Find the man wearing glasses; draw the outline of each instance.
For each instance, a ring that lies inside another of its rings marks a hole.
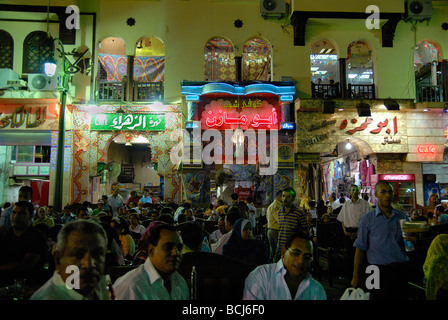
[[[311,276],[310,271],[313,258],[312,242],[306,234],[298,231],[291,236],[281,250],[281,258],[277,263],[267,264],[259,266],[249,274],[245,281],[245,286],[243,294],[243,300],[327,300],[326,293],[322,285]]]

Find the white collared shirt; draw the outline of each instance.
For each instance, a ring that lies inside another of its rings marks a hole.
[[[359,198],[357,202],[355,203],[351,200],[346,201],[343,205],[339,214],[337,220],[343,223],[346,228],[359,228],[359,221],[362,216],[366,213],[371,210],[369,203],[366,200]]]
[[[68,288],[59,273],[55,271],[52,277],[30,297],[30,300],[89,300],[89,299],[76,291],[76,290]],[[103,276],[95,290],[97,297],[101,300],[111,300],[111,298],[107,286],[107,282],[105,277]]]
[[[171,283],[171,293],[168,292],[163,283],[163,280],[161,276],[155,268],[148,256],[144,264],[127,273],[116,280],[113,286],[117,300],[189,300],[190,297],[188,285],[182,276],[177,271],[170,275],[169,279]]]
[[[245,286],[243,294],[243,300],[291,300],[293,299],[285,280],[285,275],[287,271],[283,264],[282,258],[277,263],[267,264],[259,266],[249,274],[245,281]],[[311,274],[308,274],[304,280],[300,284],[294,297],[294,300],[326,300],[327,298],[325,290],[319,282],[312,278]]]

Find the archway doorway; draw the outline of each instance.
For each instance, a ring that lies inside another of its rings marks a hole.
[[[152,163],[152,155],[150,143],[146,137],[138,134],[133,134],[128,132],[119,134],[112,139],[107,149],[107,158],[105,178],[107,187],[108,194],[110,194],[112,187],[117,185],[124,200],[126,200],[132,190],[136,190],[140,197],[144,189],[151,190],[153,197],[160,196],[160,189],[161,179],[157,171],[157,165]]]

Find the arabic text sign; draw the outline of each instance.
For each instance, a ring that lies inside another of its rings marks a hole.
[[[266,101],[257,100],[253,103],[250,101],[240,110],[232,105],[228,101],[220,100],[214,100],[207,104],[201,114],[201,127],[203,130],[212,129],[224,130],[225,129],[235,129],[239,124],[242,130],[251,129],[255,129],[278,130],[280,125],[279,117],[277,108]]]
[[[91,122],[91,130],[138,130],[161,131],[165,130],[165,115],[161,114],[117,114],[105,113],[103,114],[96,114],[92,115]]]

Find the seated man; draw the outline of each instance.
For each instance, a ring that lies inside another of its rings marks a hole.
[[[277,263],[267,264],[259,266],[249,274],[245,281],[245,286],[243,294],[243,300],[327,300],[326,293],[323,287],[320,283],[313,279],[310,273],[311,263],[313,259],[312,252],[312,243],[307,235],[301,232],[293,233],[281,250],[281,258]]]
[[[111,300],[106,279],[103,275],[105,266],[107,247],[107,235],[102,226],[93,220],[80,219],[67,223],[61,230],[58,235],[56,247],[54,254],[56,269],[52,277],[40,288],[31,296],[30,300]],[[79,283],[76,282],[76,275],[74,267],[79,268]]]
[[[148,242],[148,257],[145,262],[135,269],[118,278],[114,284],[114,289],[118,300],[189,300],[189,290],[186,281],[177,271],[182,258],[183,243],[180,235],[176,230],[174,226],[166,224],[159,224],[152,229],[149,235]]]
[[[13,207],[10,218],[12,228],[0,236],[0,285],[4,286],[14,283],[14,279],[27,278],[27,284],[42,284],[48,278],[45,272],[44,265],[47,261],[49,249],[48,248],[46,236],[41,232],[32,227],[32,218],[34,211],[34,207],[32,203],[27,201],[18,201]]]

